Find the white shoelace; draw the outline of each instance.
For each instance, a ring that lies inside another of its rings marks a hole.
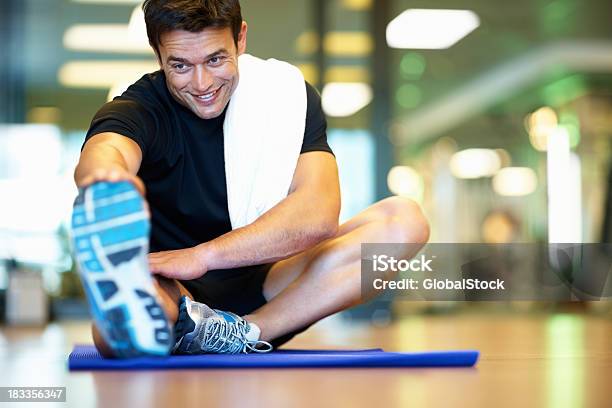
[[[247,321],[243,320],[231,323],[220,317],[213,317],[206,323],[204,340],[201,346],[202,351],[209,353],[220,353],[233,354],[255,352],[260,353],[264,353],[272,351],[273,347],[270,343],[261,340],[251,341],[246,339],[246,335],[250,329]],[[258,346],[266,346],[259,350]]]

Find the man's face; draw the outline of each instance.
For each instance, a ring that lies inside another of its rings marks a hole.
[[[162,35],[159,50],[160,67],[165,71],[167,86],[170,92],[177,101],[191,110],[194,114],[203,119],[210,119],[218,116],[222,113],[238,83],[239,78],[238,67],[238,57],[245,51],[247,26],[243,21],[237,47],[230,28],[208,28],[196,33],[179,30],[171,31]]]

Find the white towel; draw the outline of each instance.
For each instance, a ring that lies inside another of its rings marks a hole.
[[[224,122],[224,153],[229,215],[233,229],[248,225],[287,196],[295,170],[303,141],[305,127],[307,100],[304,79],[299,69],[287,63],[273,59],[263,60],[244,53],[239,58],[239,83],[230,100]]]

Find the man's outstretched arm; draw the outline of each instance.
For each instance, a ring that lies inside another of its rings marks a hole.
[[[225,269],[277,261],[303,251],[336,234],[340,207],[340,196],[337,166],[334,156],[330,153],[317,151],[305,153],[300,155],[288,196],[251,224],[227,233],[211,241],[183,250],[158,252],[150,255],[149,259],[152,272],[165,276],[180,279],[195,279],[209,270]]]
[[[98,181],[115,181],[124,180],[131,181],[144,196],[144,184],[136,175],[140,167],[142,159],[142,153],[138,144],[129,138],[116,133],[106,132],[92,136],[86,143],[81,153],[74,175],[75,182],[78,187],[83,187]]]

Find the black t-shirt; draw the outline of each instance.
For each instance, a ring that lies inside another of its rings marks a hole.
[[[174,100],[167,88],[163,71],[158,71],[144,76],[129,88],[123,95],[104,105],[95,115],[85,140],[103,132],[114,132],[130,138],[140,146],[144,157],[138,175],[146,184],[146,197],[150,205],[152,219],[151,252],[191,247],[211,240],[231,230],[227,199],[226,180],[224,162],[223,124],[225,112],[217,118],[206,120],[200,118]],[[326,123],[318,93],[310,84],[306,83],[307,99],[307,110],[304,139],[301,152],[320,151],[332,152],[327,142]]]

